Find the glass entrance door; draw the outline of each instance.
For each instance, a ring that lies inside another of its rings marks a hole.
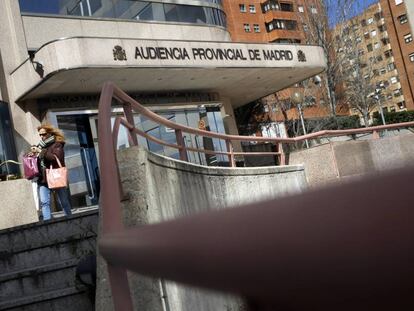
[[[71,197],[73,207],[84,207],[98,204],[100,187],[99,178],[99,173],[98,160],[90,122],[91,115],[85,114],[77,114],[73,115],[64,114],[56,116],[57,124],[58,128],[62,131],[66,138],[65,153],[65,160],[69,175],[69,186]]]

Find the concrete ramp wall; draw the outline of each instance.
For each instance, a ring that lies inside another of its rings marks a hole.
[[[295,165],[303,164],[307,175],[309,186],[321,185],[336,181],[345,178],[357,177],[365,174],[414,165],[414,134],[404,134],[404,135],[359,141],[332,142],[327,144],[291,153],[289,157],[289,163]]]
[[[152,223],[214,209],[225,208],[232,206],[285,195],[303,191],[307,186],[303,165],[279,167],[247,168],[216,168],[194,165],[153,154],[140,148],[134,147],[118,152],[118,160],[120,164],[120,173],[125,193],[129,196],[129,200],[123,205],[124,222],[129,225]],[[220,311],[230,311],[243,310],[242,303],[236,298],[187,287],[170,282],[150,279],[131,274],[130,278],[131,290],[133,292],[134,306],[136,310],[156,311],[166,310],[175,311],[205,311],[209,310]],[[113,310],[104,262],[100,258],[99,263],[99,273],[96,306],[96,310]],[[214,253],[210,259],[214,261]],[[241,247],[244,241],[240,241]]]

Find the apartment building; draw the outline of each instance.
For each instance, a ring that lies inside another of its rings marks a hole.
[[[285,44],[313,44],[312,36],[309,35],[309,27],[311,27],[308,22],[310,15],[318,16],[318,18],[323,18],[324,14],[319,15],[321,8],[319,0],[310,1],[298,0],[281,1],[277,0],[255,0],[241,1],[224,1],[223,4],[227,17],[228,28],[233,42],[263,42]],[[304,91],[302,86],[297,85],[293,88],[289,88],[274,94],[263,99],[264,111],[269,114],[271,120],[280,120],[298,118],[298,112],[296,108],[289,108],[282,113],[284,102],[289,102],[293,92],[299,90]],[[324,104],[324,92],[322,92],[322,88],[319,86],[314,88],[307,87],[305,98],[306,100],[304,112],[305,118],[315,118],[328,115],[330,111],[328,107]]]
[[[380,3],[375,3],[369,7],[361,14],[347,21],[345,25],[338,25],[334,31],[337,56],[341,61],[341,75],[343,98],[349,105],[351,114],[360,115],[364,122],[371,123],[373,114],[381,110],[391,112],[408,110],[412,102],[412,96],[410,90],[405,83],[408,79],[404,68],[400,63],[402,58],[398,56],[398,46],[392,45],[391,34],[385,13]],[[360,93],[354,96],[350,93]]]
[[[398,72],[402,89],[405,100],[404,106],[409,110],[414,110],[414,44],[413,39],[414,11],[414,4],[412,0],[380,0],[381,6],[385,20],[389,37],[393,52],[393,56]]]

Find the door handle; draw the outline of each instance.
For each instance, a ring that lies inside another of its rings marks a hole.
[[[91,190],[91,195],[88,194],[89,199],[91,199],[95,198],[95,194],[94,189],[92,184],[92,180],[90,168],[89,163],[89,158],[88,153],[87,153],[85,148],[81,148],[82,151],[84,155],[85,159],[87,175],[88,182]]]

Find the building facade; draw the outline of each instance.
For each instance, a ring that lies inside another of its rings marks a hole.
[[[399,47],[392,35],[393,31],[387,21],[387,14],[380,2],[369,7],[361,14],[347,21],[345,25],[338,25],[334,31],[337,56],[341,64],[341,70],[340,74],[342,83],[341,94],[340,98],[349,105],[351,114],[361,116],[364,123],[371,124],[373,114],[379,112],[380,107],[385,112],[403,111],[410,107],[412,102],[412,94],[406,83],[408,78],[399,55]]]
[[[414,15],[409,15],[413,10],[413,6],[412,1],[406,0],[381,0],[380,3],[382,9],[386,24],[391,46],[393,51],[393,55],[400,79],[401,87],[405,101],[405,105],[408,110],[414,110],[414,56],[413,27],[412,29]]]
[[[289,1],[263,0],[251,0],[249,1],[224,1],[224,9],[227,14],[228,27],[232,40],[238,42],[262,42],[292,44],[315,44],[315,38],[310,34],[312,25],[309,21],[316,15],[320,19],[327,14],[320,14],[322,9],[320,1],[316,0],[308,1],[297,0]],[[325,104],[325,95],[324,88],[320,85],[314,88],[310,82],[305,88],[301,85],[297,85],[291,88],[283,90],[263,99],[264,111],[271,120],[276,121],[282,121],[288,119],[298,119],[298,110],[292,107],[290,98],[295,90],[304,93],[304,114],[305,118],[316,118],[326,116],[330,114],[330,108]]]
[[[99,172],[97,136],[97,122],[99,94],[104,82],[111,81],[147,107],[173,121],[197,128],[201,121],[208,130],[233,134],[238,134],[233,109],[279,90],[324,70],[325,64],[322,51],[315,46],[278,45],[255,43],[232,43],[226,27],[226,17],[221,0],[178,1],[174,0],[140,1],[114,0],[67,0],[61,1],[5,0],[0,2],[0,76],[0,105],[2,115],[0,131],[0,161],[17,160],[34,144],[38,142],[36,127],[44,121],[61,128],[66,137],[66,163],[69,169],[70,189],[74,206],[97,204],[99,196]],[[175,142],[175,135],[167,128],[155,124],[137,114],[133,120],[145,132],[169,142]],[[226,151],[225,142],[217,140],[203,141],[193,136],[185,138],[187,146]],[[227,159],[221,156],[213,157],[192,153],[187,154],[191,162],[206,165],[226,165]],[[176,150],[163,147],[141,138],[139,143],[152,151],[172,157],[178,157]],[[123,132],[118,140],[118,148],[128,147],[127,133]],[[113,118],[121,112],[120,107],[113,106]],[[0,173],[5,174],[3,165]],[[306,62],[301,57],[304,53]]]

